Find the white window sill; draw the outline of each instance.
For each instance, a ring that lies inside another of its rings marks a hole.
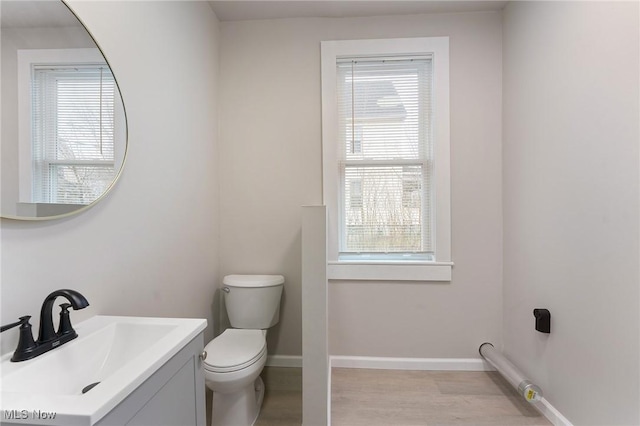
[[[330,280],[354,280],[377,281],[451,281],[453,262],[392,262],[370,261],[329,261],[327,265],[327,278]]]

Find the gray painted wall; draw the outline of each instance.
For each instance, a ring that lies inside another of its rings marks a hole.
[[[638,2],[512,2],[504,11],[504,151],[504,346],[507,356],[543,389],[546,399],[575,425],[640,425],[639,359],[639,161],[639,63]],[[548,308],[552,314],[551,334],[544,335],[534,330],[533,308]]]
[[[222,22],[220,93],[220,195],[221,215],[220,266],[222,274],[255,272],[282,273],[287,277],[281,323],[269,332],[270,354],[299,355],[301,350],[300,206],[322,203],[320,83],[320,40],[342,39],[449,36],[451,60],[451,138],[454,281],[447,283],[330,283],[330,343],[332,355],[400,356],[405,357],[476,357],[478,346],[485,341],[501,342],[502,301],[501,136],[501,12],[338,19],[292,19]]]

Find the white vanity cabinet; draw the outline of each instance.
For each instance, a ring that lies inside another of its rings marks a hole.
[[[207,323],[206,319],[96,316],[77,325],[78,338],[31,360],[20,362],[10,362],[11,353],[0,357],[0,423],[7,426],[22,425],[79,426],[205,426],[205,390],[203,362],[200,358],[204,347],[204,333]]]

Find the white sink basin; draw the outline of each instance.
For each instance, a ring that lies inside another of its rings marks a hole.
[[[6,412],[12,410],[15,418],[26,417],[16,423],[31,423],[68,426],[94,424],[118,404],[206,327],[206,319],[192,319],[96,316],[74,326],[79,337],[60,347],[31,360],[15,363],[10,361],[11,354],[7,354],[0,359],[0,410],[4,421],[15,421],[6,419]],[[98,382],[97,385],[83,394],[83,388]],[[36,421],[36,416],[43,417],[43,413],[48,419],[44,422],[40,419]]]

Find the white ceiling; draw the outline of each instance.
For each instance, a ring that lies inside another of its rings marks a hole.
[[[444,13],[501,10],[508,1],[475,0],[467,1],[449,0],[441,1],[419,0],[351,0],[347,1],[323,0],[228,0],[224,1],[210,0],[209,3],[220,21],[227,21],[305,17],[348,17],[394,15],[407,15],[423,13]],[[49,0],[39,1],[3,1],[0,10],[3,27],[17,27],[72,26],[80,24],[61,2]]]
[[[362,0],[341,1],[329,0],[322,1],[314,0],[299,0],[283,1],[261,0],[257,1],[233,0],[222,1],[210,0],[211,5],[219,20],[225,21],[308,17],[331,17],[329,18],[393,15],[407,15],[425,13],[445,13],[501,10],[508,1],[485,1],[481,0],[469,1],[459,1],[455,0],[441,1],[418,0],[408,1],[380,0],[376,1]]]

